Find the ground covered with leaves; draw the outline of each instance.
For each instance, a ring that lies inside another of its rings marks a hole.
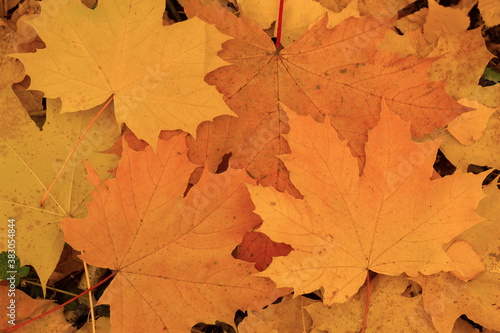
[[[2,0],[1,4],[0,77],[0,208],[0,283],[1,331],[50,332],[488,332],[500,332],[500,110],[500,3],[495,0],[384,0],[184,1]]]

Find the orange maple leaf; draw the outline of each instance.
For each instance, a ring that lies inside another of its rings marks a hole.
[[[248,192],[243,182],[248,177],[243,170],[233,170],[216,176],[205,171],[198,184],[183,197],[190,175],[197,166],[188,161],[185,140],[186,133],[174,137],[168,141],[158,140],[158,155],[154,154],[151,147],[137,153],[124,143],[123,155],[118,167],[115,179],[103,181],[89,167],[89,179],[98,189],[92,193],[93,201],[89,205],[89,214],[85,219],[79,220],[66,218],[62,223],[66,241],[76,249],[83,251],[81,259],[95,266],[106,267],[119,271],[99,302],[111,304],[113,332],[157,332],[165,329],[188,331],[191,326],[199,322],[232,321],[236,309],[260,309],[275,300],[281,293],[269,279],[250,275],[258,271],[251,264],[234,259],[230,253],[246,234],[262,221],[252,212],[253,206]]]
[[[365,281],[368,270],[388,275],[398,275],[404,272],[413,277],[419,273],[430,274],[444,270],[462,272],[445,253],[443,245],[482,219],[473,211],[484,194],[481,189],[482,175],[456,173],[450,176],[430,181],[439,140],[417,143],[411,141],[410,126],[395,115],[383,104],[379,123],[370,133],[366,148],[366,164],[362,175],[358,176],[357,159],[352,156],[347,142],[339,140],[336,131],[326,122],[320,125],[307,117],[297,117],[290,120],[291,130],[288,138],[293,154],[281,156],[290,171],[291,179],[304,196],[303,201],[271,188],[249,187],[256,210],[264,222],[259,230],[275,241],[290,244],[295,250],[286,257],[276,257],[266,271],[258,275],[271,277],[279,286],[293,287],[297,294],[308,293],[324,287],[324,302],[329,305],[335,302],[342,302],[354,294]]]
[[[198,164],[207,163],[209,169],[214,173],[224,153],[232,153],[231,167],[246,168],[250,174],[264,184],[281,189],[289,188],[288,173],[276,155],[290,152],[287,142],[283,137],[289,130],[284,106],[302,115],[309,115],[319,122],[327,118],[340,135],[347,139],[353,154],[363,160],[368,130],[375,126],[379,118],[381,97],[385,97],[390,108],[405,120],[411,120],[412,136],[420,137],[447,123],[468,109],[453,101],[444,90],[445,81],[429,81],[427,73],[435,58],[420,59],[416,57],[399,58],[396,53],[378,50],[377,46],[393,23],[393,20],[376,19],[370,16],[347,19],[332,29],[327,28],[328,20],[327,15],[296,42],[277,53],[275,45],[257,25],[245,16],[238,18],[219,7],[216,1],[212,7],[200,6],[193,0],[186,2],[185,7],[188,15],[197,14],[201,19],[214,24],[222,32],[235,38],[224,43],[219,55],[231,64],[215,70],[207,75],[206,80],[224,94],[227,105],[237,114],[238,118],[223,116],[201,124],[197,131],[197,140],[190,143],[190,159]]]

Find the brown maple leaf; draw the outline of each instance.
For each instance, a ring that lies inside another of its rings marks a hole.
[[[357,159],[352,156],[347,142],[338,140],[336,131],[327,122],[319,124],[306,117],[291,119],[291,130],[288,138],[293,154],[282,156],[291,173],[291,179],[304,196],[303,201],[270,188],[249,187],[258,214],[263,218],[263,226],[257,230],[266,233],[273,241],[289,243],[295,250],[286,257],[276,257],[266,271],[258,275],[271,277],[279,286],[293,287],[300,294],[324,288],[324,301],[327,305],[344,301],[356,292],[365,281],[368,270],[388,275],[398,275],[404,272],[412,276],[454,270],[463,273],[444,252],[443,245],[482,219],[473,211],[484,194],[481,189],[482,175],[456,173],[440,179],[430,181],[439,140],[417,143],[411,141],[410,126],[395,115],[383,104],[380,122],[370,133],[366,149],[366,164],[362,175],[358,176]]]
[[[379,50],[375,48],[393,23],[393,19],[376,19],[370,16],[347,19],[332,29],[327,28],[328,20],[326,15],[296,42],[277,53],[275,45],[255,23],[244,16],[239,18],[223,10],[215,3],[210,7],[198,5],[193,0],[185,2],[188,15],[197,14],[201,19],[214,24],[222,32],[235,38],[224,43],[219,55],[232,65],[222,67],[208,74],[204,80],[216,87],[225,97],[226,102],[239,118],[223,116],[201,124],[197,131],[197,140],[189,143],[191,160],[200,164],[205,163],[213,173],[224,154],[232,153],[231,167],[244,168],[264,185],[271,185],[281,190],[288,188],[293,195],[297,193],[288,180],[288,172],[279,159],[274,156],[291,152],[283,135],[289,131],[285,109],[288,108],[302,115],[308,115],[321,122],[327,118],[342,137],[347,139],[353,155],[364,161],[364,147],[369,129],[375,126],[379,118],[381,97],[385,97],[390,108],[405,120],[411,120],[412,136],[419,137],[435,130],[468,109],[453,101],[444,91],[444,81],[430,82],[426,74],[435,59],[413,57],[399,58],[397,54]]]
[[[86,263],[119,271],[117,275],[106,290],[99,302],[111,304],[112,331],[157,332],[164,329],[187,332],[191,326],[199,322],[209,323],[218,320],[230,323],[237,309],[260,309],[288,291],[275,291],[275,285],[269,279],[250,275],[258,271],[251,264],[234,259],[231,252],[244,236],[262,221],[252,212],[253,206],[248,192],[243,182],[248,177],[243,170],[233,170],[217,175],[205,172],[196,186],[183,196],[190,175],[197,166],[188,161],[184,133],[166,141],[158,139],[158,156],[148,147],[143,151],[136,152],[124,143],[123,155],[118,167],[115,179],[101,182],[98,176],[89,167],[89,179],[98,189],[92,193],[93,201],[89,205],[89,215],[83,220],[67,219],[61,221],[66,240],[73,248],[84,251],[81,257]]]

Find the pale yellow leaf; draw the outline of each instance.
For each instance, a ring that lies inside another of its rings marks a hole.
[[[196,18],[168,26],[163,26],[162,20],[165,4],[152,0],[102,1],[93,11],[77,0],[62,2],[55,0],[41,2],[42,12],[38,18],[28,22],[35,28],[47,47],[32,54],[15,54],[23,63],[32,80],[31,88],[44,91],[47,97],[61,97],[63,104],[62,112],[74,112],[91,108],[104,102],[112,95],[114,96],[115,115],[118,123],[125,123],[140,138],[146,141],[155,149],[160,131],[181,129],[195,135],[197,126],[202,122],[224,114],[233,115],[216,89],[205,82],[204,78],[207,73],[227,63],[216,55],[224,41],[230,39],[211,26]]]
[[[424,25],[424,36],[428,41],[433,43],[437,42],[438,37],[443,35],[456,34],[467,30],[470,22],[469,18],[466,13],[458,9],[439,5],[435,0],[429,0],[429,14],[427,15],[427,19]]]
[[[475,109],[475,110],[462,114],[448,124],[447,128],[450,134],[452,134],[462,145],[467,146],[471,145],[482,137],[490,118],[497,109],[490,108],[476,101],[465,99],[461,99],[457,102],[461,104]]]
[[[481,13],[481,17],[482,17],[487,27],[491,27],[500,24],[500,3],[496,0],[478,0],[478,7]]]

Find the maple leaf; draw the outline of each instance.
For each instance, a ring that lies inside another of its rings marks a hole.
[[[190,175],[198,166],[188,161],[184,133],[167,141],[158,140],[158,156],[148,147],[143,151],[137,152],[127,147],[124,141],[124,148],[115,179],[103,181],[89,167],[89,179],[98,189],[92,193],[93,200],[89,205],[89,215],[83,220],[67,219],[61,221],[66,241],[74,248],[83,251],[81,259],[93,265],[118,270],[117,275],[103,294],[99,302],[110,304],[113,331],[155,332],[165,329],[185,332],[197,322],[232,321],[236,309],[261,309],[289,290],[276,291],[274,284],[268,279],[250,275],[256,271],[252,264],[234,259],[231,252],[246,234],[262,221],[252,212],[253,206],[248,192],[243,182],[248,177],[243,170],[230,170],[222,174],[216,175],[205,172],[198,183],[183,197]]]
[[[458,101],[463,105],[465,105],[474,108],[475,110],[461,115],[449,123],[447,127],[448,132],[462,145],[467,146],[471,145],[482,137],[485,131],[488,122],[491,117],[497,110],[483,105],[475,101],[464,99]],[[443,142],[442,146],[446,144]]]
[[[8,297],[9,291],[9,286],[0,285],[0,292],[4,296],[0,297],[1,314],[3,319],[0,323],[0,331],[5,332],[5,330],[13,326],[7,322],[12,319],[18,324],[28,320],[57,307],[53,300],[39,299],[34,299],[19,289],[15,290],[15,297]],[[60,309],[34,322],[28,327],[21,328],[18,332],[59,332],[72,333],[78,330],[65,320],[63,309]],[[10,312],[9,308],[11,299],[15,299],[14,308],[14,316],[9,316]]]
[[[11,84],[15,82],[18,82],[22,80],[24,76],[24,71],[20,62],[16,60],[11,58],[1,57],[0,53],[0,72],[2,73],[2,77],[0,79],[0,90],[4,89]]]
[[[107,171],[115,166],[118,160],[115,156],[97,153],[112,144],[119,135],[119,129],[111,111],[105,111],[91,128],[72,158],[51,192],[44,207],[40,208],[40,199],[59,171],[71,148],[97,113],[96,109],[86,113],[59,114],[60,101],[47,100],[47,119],[42,132],[30,118],[11,89],[0,90],[0,116],[3,120],[0,126],[0,167],[3,171],[0,176],[0,216],[5,221],[11,218],[16,218],[16,252],[24,264],[32,265],[36,270],[44,289],[47,281],[56,266],[64,246],[59,221],[66,216],[83,217],[87,212],[85,204],[93,187],[85,180],[85,168],[81,161],[85,158],[94,164],[101,178],[109,177]],[[0,249],[7,250],[7,223],[0,225]]]
[[[487,270],[472,280],[466,283],[447,273],[442,273],[429,276],[419,276],[412,279],[422,285],[423,293],[424,307],[431,317],[437,330],[441,333],[450,333],[457,318],[464,314],[470,319],[486,328],[500,330],[500,319],[498,315],[500,300],[500,292],[497,286],[500,276],[500,217],[500,192],[495,181],[484,188],[484,192],[489,195],[481,201],[476,211],[488,220],[480,223],[463,233],[457,238],[469,242],[481,255]]]
[[[238,115],[237,119],[223,116],[201,124],[197,132],[197,139],[189,143],[191,161],[205,165],[214,173],[224,154],[233,153],[230,162],[231,167],[247,169],[250,174],[266,186],[272,185],[282,190],[292,188],[288,181],[288,172],[275,156],[291,152],[283,137],[288,131],[286,108],[323,122],[326,117],[342,137],[346,138],[354,155],[364,161],[364,146],[369,129],[374,127],[379,117],[381,97],[385,96],[391,109],[406,120],[411,120],[412,136],[419,137],[435,130],[468,109],[456,103],[444,91],[445,81],[432,82],[427,79],[427,72],[435,59],[412,57],[401,59],[394,53],[377,50],[376,46],[392,24],[394,20],[378,19],[369,16],[358,19],[348,18],[332,29],[328,28],[328,17],[324,17],[297,41],[276,54],[276,47],[264,32],[253,22],[245,17],[237,18],[223,10],[216,3],[211,7],[197,5],[193,0],[186,2],[186,11],[191,17],[196,13],[201,19],[214,24],[222,32],[235,38],[224,43],[220,56],[230,64],[207,74],[206,81],[215,86],[223,94],[229,107]]]
[[[448,78],[446,86],[446,90],[450,96],[457,100],[464,97],[476,99],[484,103],[494,104],[498,94],[486,94],[478,92],[482,90],[478,83],[488,62],[495,56],[487,50],[481,32],[481,28],[476,29],[463,31],[458,34],[448,35],[439,38],[438,44],[435,49],[431,52],[430,56],[438,56],[443,55],[440,59],[436,61],[430,69],[429,76],[430,80],[442,80]]]
[[[497,2],[493,0],[479,0],[478,3],[478,7],[481,13],[481,15],[484,20],[486,24],[486,26],[494,26],[500,24],[500,7],[498,6],[498,2]]]
[[[336,131],[326,122],[320,125],[311,119],[298,116],[291,121],[291,130],[288,138],[293,154],[282,156],[291,174],[291,179],[304,196],[303,201],[269,188],[249,187],[256,210],[263,220],[263,225],[258,231],[265,233],[274,241],[290,244],[295,250],[286,257],[276,257],[266,271],[258,275],[271,277],[279,286],[293,287],[296,293],[305,293],[324,288],[324,302],[329,305],[335,302],[342,302],[357,292],[366,279],[367,270],[389,275],[398,275],[404,272],[414,277],[417,273],[430,274],[440,271],[458,270],[441,247],[465,230],[482,220],[474,211],[479,201],[484,195],[481,190],[482,175],[455,173],[454,175],[431,181],[437,148],[440,140],[418,143],[411,141],[410,126],[395,115],[383,104],[379,123],[370,133],[366,149],[367,161],[362,175],[358,176],[357,161],[350,153],[347,143],[338,139]]]
[[[372,15],[376,17],[393,17],[397,12],[412,1],[406,0],[361,1],[355,0],[332,1],[310,0],[288,0],[283,3],[283,11],[285,18],[282,23],[281,36],[281,44],[286,47],[298,39],[316,22],[327,13],[329,18],[328,27],[331,28],[347,18],[351,17],[360,17],[360,12],[363,15]],[[279,3],[271,1],[247,0],[238,2],[240,13],[244,14],[254,21],[264,30],[268,30],[278,17]],[[274,24],[274,36],[276,36],[278,24]]]
[[[496,110],[490,117],[484,130],[484,134],[473,143],[465,142],[469,145],[463,145],[453,136],[446,136],[442,143],[440,148],[449,161],[456,166],[466,167],[470,164],[500,168],[500,111]],[[452,128],[451,132],[453,133],[455,128],[459,127],[465,129],[470,121],[474,121],[466,118],[461,122],[451,123]],[[478,111],[488,114],[492,110],[482,107]],[[483,129],[478,125],[470,126],[477,129]],[[457,139],[462,139],[459,134]]]
[[[436,333],[431,318],[424,310],[421,294],[411,297],[402,294],[411,286],[406,276],[402,275],[393,277],[378,275],[370,282],[370,309],[365,332],[398,332],[404,327],[404,332]],[[363,325],[362,319],[365,312],[367,292],[367,286],[363,286],[358,293],[346,302],[341,304],[335,304],[328,308],[322,303],[315,303],[306,307],[306,311],[313,318],[313,329],[329,332],[360,332]]]
[[[4,89],[12,83],[22,81],[25,75],[23,66],[18,60],[5,56],[9,48],[8,40],[10,36],[5,30],[8,30],[8,27],[6,27],[4,22],[0,20],[0,27],[1,31],[0,36],[0,72],[3,74],[0,78],[0,90]]]
[[[288,0],[283,3],[283,9],[286,19],[282,21],[281,34],[281,45],[287,46],[297,39],[308,30],[309,26],[316,22],[320,17],[324,16],[327,11],[318,1],[310,0]],[[279,7],[279,2],[271,1],[247,0],[238,3],[240,12],[250,18],[264,30],[270,29],[274,30],[272,36],[276,37],[278,24],[273,25],[278,17]]]
[[[439,333],[449,333],[453,331],[454,325],[459,317],[464,314],[472,321],[487,328],[498,330],[500,329],[500,321],[498,318],[498,310],[497,302],[500,301],[500,294],[498,291],[498,274],[493,274],[489,272],[485,272],[470,282],[465,282],[461,281],[449,273],[441,272],[441,273],[428,276],[420,276],[412,278],[422,286],[422,294],[424,307],[426,311],[432,318],[434,325]]]
[[[294,298],[292,294],[283,297],[280,303],[276,304],[271,304],[260,313],[255,311],[250,312],[238,326],[238,333],[265,333],[269,332],[278,333],[297,333],[310,332],[312,323],[311,317],[305,310],[305,306],[318,302],[309,298],[301,296]]]
[[[42,13],[38,18],[30,22],[47,45],[45,49],[38,50],[35,54],[15,54],[21,60],[32,80],[31,89],[43,90],[47,97],[62,97],[64,113],[85,110],[100,104],[113,95],[116,119],[120,123],[125,122],[139,137],[155,147],[161,129],[181,129],[194,134],[199,122],[224,114],[232,114],[213,87],[207,86],[203,79],[205,74],[225,64],[216,54],[222,42],[228,39],[215,29],[196,18],[170,26],[162,26],[163,4],[154,0],[104,1],[93,10],[88,9],[78,0],[73,0],[63,3],[53,0],[41,3]]]
[[[469,10],[465,11],[459,8],[453,8],[440,5],[435,1],[429,1],[429,9],[419,11],[411,15],[419,18],[410,20],[406,17],[396,22],[397,27],[405,33],[402,37],[394,32],[386,36],[379,46],[384,50],[397,51],[405,56],[417,54],[422,57],[432,56],[437,59],[432,65],[429,71],[429,78],[434,81],[446,79],[446,92],[456,100],[463,98],[473,99],[490,106],[500,105],[500,86],[481,87],[478,83],[487,64],[494,56],[487,48],[480,28],[469,30],[470,20],[468,14]]]
[[[470,20],[466,12],[459,9],[441,5],[436,0],[430,0],[428,4],[429,8],[424,25],[424,31],[426,38],[430,42],[435,44],[440,37],[448,35],[452,35],[460,33],[466,30],[470,24]],[[452,19],[443,20],[443,17],[448,17]]]

